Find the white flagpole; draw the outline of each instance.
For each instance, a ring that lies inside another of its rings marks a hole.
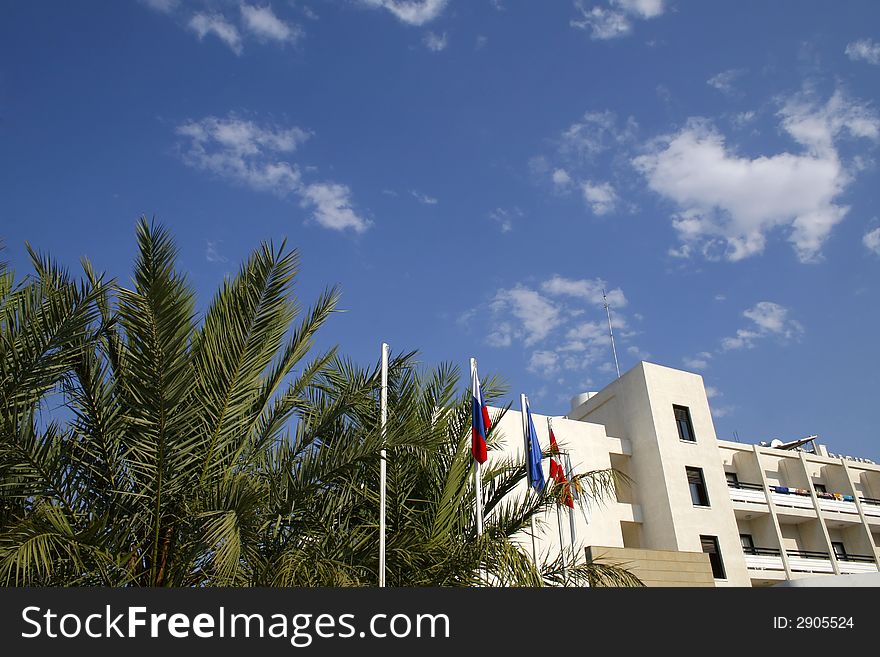
[[[531,492],[531,483],[529,475],[530,451],[529,429],[528,422],[528,404],[526,394],[521,394],[521,399],[522,419],[524,436],[525,458],[527,477],[527,499]],[[532,547],[533,561],[537,569],[537,560],[534,513],[530,517],[530,522],[532,538]]]
[[[612,325],[610,310],[604,288],[603,289],[603,302],[608,321],[610,338],[618,379],[620,378],[620,372],[614,339]]]
[[[478,537],[482,535],[483,531],[483,509],[481,471],[482,465],[478,460],[474,459],[475,468],[474,473],[475,499],[475,507]],[[475,358],[471,358],[470,363],[472,394],[477,391],[472,390],[477,378],[476,372],[477,363]],[[477,412],[482,412],[480,408]]]
[[[379,551],[379,587],[385,587],[386,553],[386,488],[387,468],[385,442],[387,415],[388,360],[389,345],[383,342],[381,349],[381,377],[380,400],[380,425],[382,444],[380,455],[380,528]]]

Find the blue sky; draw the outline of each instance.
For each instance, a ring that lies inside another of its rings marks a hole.
[[[137,216],[153,216],[174,230],[184,268],[204,301],[260,240],[288,238],[303,254],[298,292],[306,305],[327,285],[340,284],[344,313],[333,317],[320,339],[363,363],[376,360],[383,340],[399,351],[418,348],[426,364],[478,358],[482,378],[498,373],[540,413],[565,414],[571,395],[605,386],[615,375],[600,291],[607,289],[622,370],[642,359],[699,372],[707,381],[718,437],[746,442],[819,434],[832,451],[880,460],[876,417],[880,356],[880,214],[877,189],[880,134],[880,4],[873,2],[626,0],[247,0],[135,0],[114,2],[5,2],[0,23],[0,233],[7,246],[5,258],[26,271],[25,240],[74,267],[83,254],[119,280],[128,281]]]

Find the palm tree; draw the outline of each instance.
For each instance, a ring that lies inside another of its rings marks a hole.
[[[375,585],[377,577],[377,485],[380,449],[389,450],[389,570],[393,585],[471,585],[483,582],[530,585],[560,582],[561,562],[534,565],[511,538],[526,527],[531,515],[553,503],[552,492],[520,503],[508,495],[525,475],[523,467],[503,460],[485,472],[487,531],[478,539],[472,520],[473,492],[469,482],[469,402],[458,391],[458,373],[447,365],[425,374],[415,366],[415,354],[404,354],[392,361],[389,432],[383,437],[378,420],[378,368],[367,370],[337,356],[335,348],[312,356],[315,333],[335,310],[339,294],[328,288],[305,313],[293,297],[298,252],[264,242],[221,287],[202,316],[197,316],[194,293],[175,266],[176,249],[166,230],[141,218],[137,227],[138,252],[130,288],[103,281],[86,261],[81,282],[31,250],[36,276],[18,285],[4,265],[0,272],[0,391],[3,417],[0,441],[0,581],[21,585],[195,586]],[[621,569],[591,565],[569,570],[569,581],[622,584],[638,582]],[[611,490],[613,472],[590,475],[597,498]],[[498,393],[496,382],[488,382],[489,395]]]
[[[550,486],[539,494],[521,498],[513,494],[527,477],[525,465],[510,458],[492,458],[483,471],[485,529],[481,537],[477,535],[470,446],[471,404],[468,390],[463,392],[458,369],[448,364],[432,369],[418,368],[414,353],[398,355],[390,364],[388,396],[387,578],[391,586],[465,586],[490,585],[540,586],[544,585],[639,586],[641,582],[625,569],[595,562],[571,567],[561,556],[535,564],[518,540],[529,530],[530,519],[559,503],[562,487]],[[378,499],[379,459],[365,462],[363,475],[336,493],[334,521],[322,531],[321,554],[334,554],[337,561],[350,563],[367,576],[366,584],[375,583],[378,566]],[[576,482],[585,496],[597,502],[607,499],[625,479],[613,470],[602,470],[579,475]],[[352,419],[362,436],[378,432],[378,405],[374,399],[368,406],[356,408]],[[337,380],[373,380],[373,390],[378,389],[378,366],[368,373],[347,364],[332,369],[343,373]],[[505,392],[499,380],[491,378],[483,384],[488,399],[500,397]],[[488,436],[489,450],[496,451],[501,437],[493,427]],[[411,445],[411,436],[422,437]]]

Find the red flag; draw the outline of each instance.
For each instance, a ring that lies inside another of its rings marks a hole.
[[[570,487],[562,465],[558,463],[554,457],[560,454],[559,447],[554,432],[548,418],[548,424],[550,439],[550,478],[561,485],[565,485],[565,488],[561,503],[574,509],[574,501],[571,492]]]

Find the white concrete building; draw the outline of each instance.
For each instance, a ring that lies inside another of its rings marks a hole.
[[[577,559],[598,557],[627,565],[650,586],[765,586],[796,578],[878,572],[880,560],[880,467],[869,460],[831,454],[813,438],[801,444],[750,445],[717,440],[703,380],[699,375],[642,361],[602,391],[575,396],[569,416],[552,418],[554,433],[576,473],[613,467],[631,478],[632,485],[618,489],[616,499],[574,512]],[[522,417],[517,407],[498,421],[505,453],[523,455]],[[548,513],[538,528],[537,550],[543,554],[559,554],[560,534],[556,512]],[[532,406],[532,417],[543,449],[549,446],[547,416],[537,414]],[[569,519],[566,514],[562,535],[567,548],[570,544]]]

